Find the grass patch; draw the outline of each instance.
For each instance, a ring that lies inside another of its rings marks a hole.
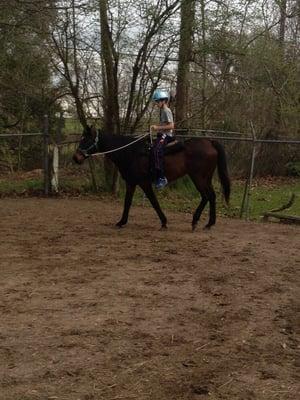
[[[63,131],[65,135],[77,133],[81,133],[83,129],[81,124],[80,123],[77,119],[67,118],[65,120],[65,125]]]
[[[296,178],[262,178],[254,180],[250,198],[250,219],[257,220],[266,212],[286,204],[290,199],[293,192],[296,196],[295,201],[291,208],[287,209],[283,213],[289,215],[300,216],[300,180]],[[157,193],[158,198],[163,209],[184,212],[193,213],[196,208],[199,204],[200,196],[190,179],[185,177],[170,185],[168,187]],[[71,169],[61,170],[59,181],[61,193],[76,194],[80,193],[88,195],[95,194],[92,187],[90,173],[87,164],[85,169],[81,166],[73,166]],[[0,178],[0,195],[8,196],[14,194],[34,193],[43,191],[43,179],[41,174],[36,176],[27,175],[27,173],[21,173],[19,174],[10,174]],[[244,191],[245,181],[233,181],[230,203],[228,208],[223,199],[219,182],[217,179],[214,183],[217,196],[217,214],[222,216],[239,217]],[[150,205],[148,201],[141,190],[137,189],[136,193],[133,200],[134,205]],[[104,182],[103,171],[99,166],[99,172],[97,168],[98,181],[100,184],[100,193],[104,195]],[[123,201],[125,194],[125,184],[121,179],[120,186],[119,200]],[[208,206],[204,212],[207,213]]]
[[[9,180],[0,180],[0,194],[3,195],[17,194],[21,194],[25,192],[30,192],[41,191],[43,190],[43,186],[44,184],[42,179],[37,179],[33,178],[31,179],[19,181]]]
[[[288,179],[285,184],[283,179],[272,179],[271,181],[259,180],[254,181],[254,184],[250,193],[250,219],[259,220],[264,213],[273,209],[278,208],[290,200],[292,193],[295,193],[296,199],[292,207],[284,211],[287,215],[300,215],[300,181]],[[192,213],[199,204],[200,198],[198,193],[190,179],[186,177],[178,181],[162,191],[157,193],[161,206],[165,209]],[[214,185],[217,196],[217,214],[222,216],[239,217],[244,193],[245,182],[239,181],[233,182],[230,203],[228,207],[224,202],[219,182],[216,181]],[[134,199],[134,204],[144,204],[145,200],[142,192],[139,189]],[[124,188],[121,192],[121,197],[124,197]]]
[[[292,206],[288,209],[285,210],[281,213],[289,215],[300,216],[300,183],[294,182],[296,183],[284,184],[279,185],[281,186],[267,187],[264,186],[260,187],[257,186],[253,188],[251,192],[250,203],[250,217],[256,219],[261,216],[264,212],[279,208],[285,204],[287,204],[291,197],[292,193],[296,194],[296,199]]]

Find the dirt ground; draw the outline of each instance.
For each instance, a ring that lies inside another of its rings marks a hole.
[[[168,212],[169,230],[159,231],[159,221],[151,208],[133,207],[127,228],[119,230],[114,228],[122,209],[122,204],[98,199],[1,199],[0,216],[1,241],[0,246],[0,400],[85,400],[106,399],[173,400],[177,399],[280,400],[297,400],[300,392],[299,319],[300,287],[299,282],[300,252],[300,227],[277,224],[250,223],[231,219],[219,219],[215,228],[208,232],[201,229],[191,233],[191,215]]]

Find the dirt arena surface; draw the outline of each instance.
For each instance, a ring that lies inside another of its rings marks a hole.
[[[2,199],[0,210],[1,251],[0,272],[0,400],[112,400],[116,399],[163,400],[187,399],[266,400],[297,400],[300,392],[299,327],[299,303],[300,227],[277,224],[248,223],[231,219],[219,219],[215,228],[207,233],[200,228],[191,233],[191,215],[168,212],[169,230],[159,232],[159,221],[151,208],[133,207],[127,228],[119,230],[113,227],[123,209],[121,203],[92,199]]]

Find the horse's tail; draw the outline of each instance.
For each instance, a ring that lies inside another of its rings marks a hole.
[[[226,201],[227,205],[228,204],[230,196],[231,186],[227,165],[226,153],[223,147],[219,142],[212,140],[212,143],[216,150],[217,150],[218,154],[217,166],[219,178],[222,186],[224,197]]]

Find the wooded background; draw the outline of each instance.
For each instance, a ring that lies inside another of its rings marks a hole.
[[[170,90],[173,98],[172,106],[176,120],[176,128],[216,129],[245,132],[252,123],[258,136],[266,138],[299,137],[300,125],[300,0],[196,0],[173,1],[167,0],[47,0],[0,0],[0,133],[20,133],[42,129],[44,114],[49,115],[52,134],[57,128],[60,114],[78,119],[83,127],[92,121],[112,133],[133,133],[147,128],[154,117],[151,96],[158,86]],[[1,159],[7,146],[3,140],[1,144]]]

